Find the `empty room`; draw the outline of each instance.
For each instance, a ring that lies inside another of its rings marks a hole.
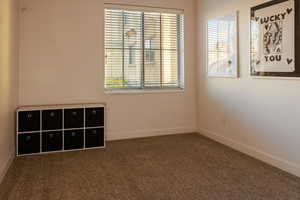
[[[300,200],[300,89],[300,0],[0,0],[0,200]]]

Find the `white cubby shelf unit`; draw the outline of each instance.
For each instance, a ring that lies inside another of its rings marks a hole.
[[[105,104],[70,104],[66,105],[33,106],[27,106],[19,107],[16,112],[16,152],[17,156],[31,155],[79,150],[101,148],[105,148],[106,144],[105,123],[106,125],[106,108]]]

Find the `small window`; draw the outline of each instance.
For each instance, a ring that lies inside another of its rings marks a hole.
[[[150,64],[155,64],[155,51],[152,39],[147,39],[149,40],[145,40],[145,50],[146,48],[145,55],[145,63]]]
[[[128,19],[129,16],[126,14],[124,14],[124,24],[127,25],[129,20]]]
[[[183,88],[183,73],[184,69],[183,62],[183,15],[180,11],[168,12],[154,11],[148,12],[149,8],[140,10],[135,8],[127,10],[117,6],[116,8],[105,8],[105,89],[136,89],[159,88]]]
[[[133,47],[131,45],[129,48],[129,65],[134,65],[135,63],[135,51]]]

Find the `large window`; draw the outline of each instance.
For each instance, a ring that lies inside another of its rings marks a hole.
[[[159,88],[183,88],[183,14],[176,12],[146,11],[142,9],[133,9],[105,8],[105,89],[136,89]]]

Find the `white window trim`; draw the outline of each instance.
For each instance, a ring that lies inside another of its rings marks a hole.
[[[184,93],[185,91],[185,89],[183,88],[176,88],[172,89],[168,88],[167,89],[161,88],[159,89],[105,89],[105,92],[103,93],[110,95],[115,95],[138,94],[148,94],[165,93]]]
[[[109,9],[126,10],[137,11],[154,12],[164,12],[176,14],[184,14],[184,10],[183,9],[175,8],[166,8],[160,7],[142,6],[126,4],[120,4],[108,3],[104,3],[104,9]]]

